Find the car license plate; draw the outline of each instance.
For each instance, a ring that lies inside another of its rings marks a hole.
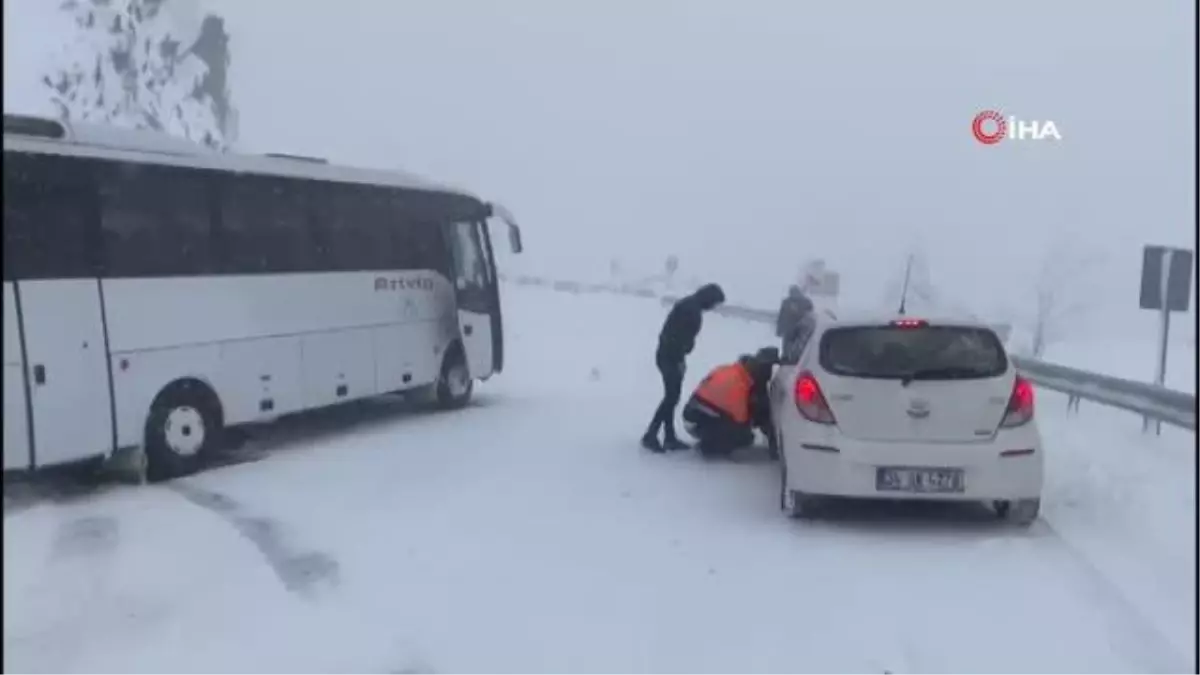
[[[960,493],[964,491],[964,474],[962,469],[929,468],[879,467],[876,476],[876,491],[920,493]]]

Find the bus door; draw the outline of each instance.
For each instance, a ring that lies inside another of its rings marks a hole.
[[[486,235],[483,222],[458,222],[449,226],[448,236],[454,264],[454,280],[458,321],[468,367],[472,378],[486,379],[494,373],[495,343],[498,333],[499,308],[494,267],[484,244]]]
[[[11,381],[12,366],[20,362],[24,375],[19,385],[28,408],[27,446],[26,468],[38,468],[109,454],[114,444],[113,411],[100,283],[93,262],[99,243],[99,227],[93,210],[94,194],[89,194],[82,162],[63,156],[4,152],[4,276],[14,278],[11,296],[5,283],[5,427],[11,425],[23,406],[10,406],[7,399],[18,386]],[[10,452],[7,428],[5,436],[5,469],[20,452],[19,444]],[[13,325],[21,332],[9,338]]]
[[[492,318],[493,342],[493,356],[494,372],[499,373],[504,369],[504,350],[502,312],[499,294],[499,277],[493,245],[486,225],[481,225],[479,230],[486,254],[490,274],[493,309]],[[521,254],[523,250],[521,230],[510,211],[502,205],[493,203],[489,205],[492,215],[496,216],[506,226],[511,254]]]
[[[38,468],[105,454],[112,450],[113,426],[109,376],[98,279],[65,279],[18,282],[27,363],[26,367],[32,412],[34,457]]]
[[[493,373],[499,373],[503,371],[504,353],[502,315],[499,293],[499,281],[493,248],[486,223],[479,225],[478,231],[481,241],[489,278],[489,287],[490,301],[492,310],[490,314],[491,321],[493,368]]]
[[[28,427],[28,403],[18,315],[15,300],[15,284],[6,280],[3,285],[3,388],[4,425],[3,432],[3,467],[4,471],[29,469],[31,461]]]

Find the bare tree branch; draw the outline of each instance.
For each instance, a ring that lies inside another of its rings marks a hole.
[[[1043,257],[1035,285],[1031,322],[1033,327],[1033,351],[1035,356],[1041,356],[1046,347],[1065,336],[1068,326],[1086,316],[1091,304],[1086,281],[1089,274],[1099,268],[1104,260],[1098,251],[1085,248],[1081,243],[1060,239],[1048,249]]]

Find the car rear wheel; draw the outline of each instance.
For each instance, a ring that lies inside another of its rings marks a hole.
[[[1038,518],[1040,511],[1040,498],[1022,499],[1013,501],[1007,500],[1001,500],[994,502],[993,507],[1000,518],[1021,526],[1029,526]]]
[[[799,491],[789,489],[788,482],[788,472],[786,463],[781,462],[780,474],[781,478],[780,493],[780,509],[791,519],[812,519],[815,515],[815,497]]]

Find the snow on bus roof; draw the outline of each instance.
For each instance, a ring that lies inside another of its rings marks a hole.
[[[62,124],[66,132],[63,137],[4,132],[4,149],[22,149],[71,155],[192,167],[235,172],[386,186],[432,192],[447,193],[483,202],[480,198],[468,191],[433,181],[405,171],[361,168],[330,164],[325,160],[281,153],[271,153],[260,155],[218,151],[198,143],[162,132],[131,129],[92,123]]]

